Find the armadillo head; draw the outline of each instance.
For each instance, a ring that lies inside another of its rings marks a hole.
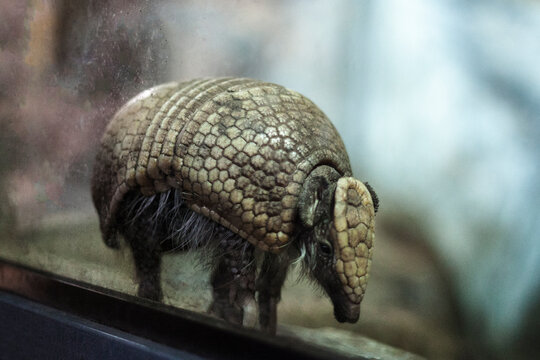
[[[299,211],[300,219],[308,232],[308,241],[315,245],[309,260],[311,273],[324,289],[334,304],[334,315],[339,322],[355,322],[359,319],[360,306],[366,287],[372,258],[374,238],[375,213],[378,207],[378,198],[371,187],[352,177],[342,177],[334,180],[323,174],[311,178],[301,197],[299,204]],[[309,191],[314,195],[308,196]]]

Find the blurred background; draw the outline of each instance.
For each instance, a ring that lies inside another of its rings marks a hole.
[[[74,253],[91,262],[103,261],[101,255],[87,256],[73,243],[32,248],[34,242],[45,243],[42,236],[76,238],[75,233],[88,232],[88,253],[103,251],[89,194],[89,179],[95,151],[106,123],[122,103],[141,90],[162,82],[212,76],[243,76],[278,83],[308,96],[327,114],[342,135],[356,176],[374,186],[382,202],[377,221],[378,240],[371,278],[359,324],[338,329],[360,334],[432,358],[536,358],[540,352],[536,334],[540,333],[540,184],[540,2],[529,0],[480,0],[278,1],[151,1],[103,0],[79,2],[44,0],[18,1],[0,0],[0,252],[0,256],[54,271],[58,267],[69,273],[69,259]],[[284,295],[281,321],[313,328],[337,326],[330,310],[318,319],[318,302],[312,294],[311,314],[299,312],[293,296]],[[64,257],[68,265],[58,265]]]

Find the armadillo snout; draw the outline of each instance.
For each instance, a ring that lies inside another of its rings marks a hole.
[[[349,301],[344,301],[339,304],[334,306],[334,315],[337,321],[341,323],[345,323],[346,322],[351,323],[355,323],[358,321],[360,313],[360,304],[356,304]]]

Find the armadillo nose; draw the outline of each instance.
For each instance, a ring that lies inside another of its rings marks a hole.
[[[355,304],[348,301],[340,306],[334,306],[334,314],[337,321],[343,323],[347,322],[350,323],[355,323],[358,321],[360,313],[360,304]]]

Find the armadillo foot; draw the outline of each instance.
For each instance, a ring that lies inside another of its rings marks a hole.
[[[222,319],[229,323],[238,325],[242,325],[243,321],[244,309],[234,304],[229,304],[228,302],[220,300],[215,300],[210,307],[209,313]]]
[[[159,279],[158,280],[142,281],[140,282],[138,290],[138,296],[141,297],[146,298],[150,300],[157,301],[161,301],[163,296],[161,288],[159,284]],[[158,282],[158,284],[156,287],[156,282]]]
[[[214,300],[209,309],[210,313],[232,324],[243,325],[245,321],[251,321],[246,317],[244,319],[244,314],[248,315],[251,319],[253,316],[253,304],[255,303],[254,290],[254,286],[250,287],[246,282],[236,279],[217,286],[216,280],[213,282],[214,286]]]

